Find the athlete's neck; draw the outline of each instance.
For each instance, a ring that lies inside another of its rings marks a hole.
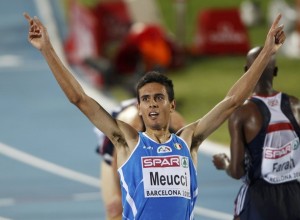
[[[277,94],[278,92],[278,91],[271,89],[273,90],[263,91],[254,91],[252,95],[263,96],[272,96]]]
[[[164,143],[169,140],[171,134],[170,133],[168,130],[155,130],[147,129],[145,132],[149,137],[159,143]]]

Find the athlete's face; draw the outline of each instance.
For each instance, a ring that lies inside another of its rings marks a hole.
[[[149,83],[139,89],[139,94],[140,102],[138,106],[139,115],[142,116],[144,122],[146,127],[149,127],[154,130],[159,130],[168,128],[169,123],[170,119],[170,114],[175,108],[175,101],[170,102],[168,98],[167,92],[164,86],[158,83]]]

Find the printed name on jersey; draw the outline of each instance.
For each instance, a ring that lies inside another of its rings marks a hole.
[[[161,147],[160,145],[157,149],[157,153],[168,153],[172,152],[172,151],[171,147],[163,145]]]
[[[286,161],[282,163],[274,163],[273,166],[273,172],[280,172],[284,170],[289,170],[295,167],[295,163],[293,159],[292,158],[288,161]]]
[[[150,172],[150,184],[153,185],[157,186],[162,185],[178,185],[187,186],[187,173],[184,173],[184,175],[160,175],[159,172]]]

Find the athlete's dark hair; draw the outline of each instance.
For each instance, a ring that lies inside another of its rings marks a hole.
[[[149,71],[141,78],[137,84],[136,89],[136,93],[138,102],[140,103],[139,90],[145,85],[149,83],[158,83],[164,86],[166,89],[168,96],[169,101],[173,101],[174,99],[174,90],[172,80],[171,80],[163,74],[156,71]]]

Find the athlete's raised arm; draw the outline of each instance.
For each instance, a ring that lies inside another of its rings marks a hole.
[[[88,118],[96,127],[104,133],[112,140],[116,147],[123,145],[126,145],[125,141],[119,141],[124,139],[124,135],[128,136],[132,135],[133,137],[137,136],[137,132],[130,126],[111,117],[111,115],[98,103],[92,98],[86,94],[81,86],[72,74],[64,65],[58,56],[53,47],[49,38],[48,33],[46,27],[42,23],[37,17],[31,18],[28,13],[24,13],[24,17],[28,20],[29,26],[28,40],[33,46],[39,50],[44,57],[50,68],[55,78],[63,91],[71,103],[77,106]]]
[[[220,102],[210,111],[206,115],[195,122],[189,125],[182,130],[180,134],[185,140],[190,142],[190,146],[198,148],[200,143],[205,139],[223,123],[236,108],[242,104],[248,98],[255,86],[272,55],[276,53],[285,40],[285,35],[283,29],[283,25],[278,26],[281,16],[279,14],[273,23],[267,34],[263,50],[261,52],[247,72],[234,84],[228,92],[224,99]]]

